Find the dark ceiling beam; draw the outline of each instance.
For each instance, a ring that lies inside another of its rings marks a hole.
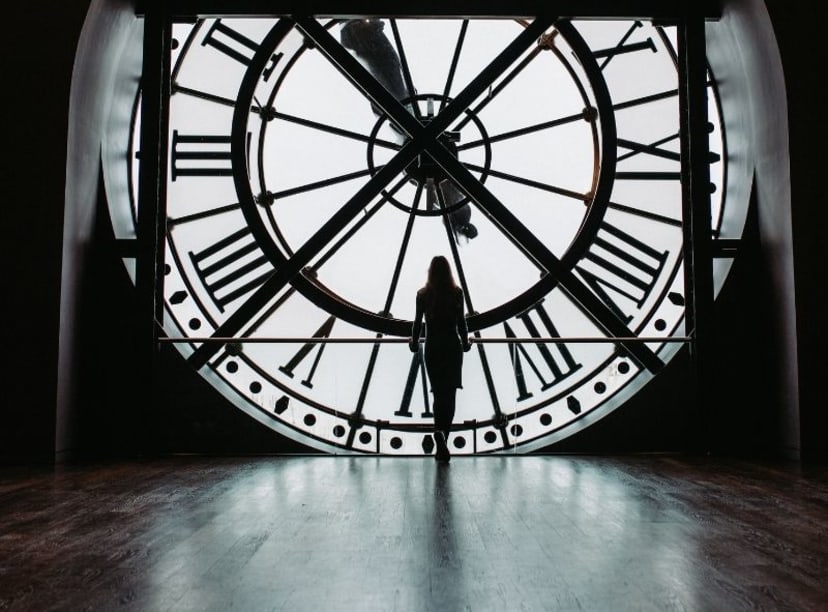
[[[688,15],[718,20],[722,13],[722,0],[478,0],[420,0],[411,3],[398,0],[167,0],[170,14],[176,19],[216,16],[247,16],[270,17],[288,15],[313,15],[321,17],[385,16],[404,17],[470,17],[478,18],[531,17],[540,14],[577,18],[648,19],[669,21]],[[155,0],[137,0],[137,14],[142,15]]]

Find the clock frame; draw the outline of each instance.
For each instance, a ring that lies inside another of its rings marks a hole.
[[[257,80],[272,66],[279,49],[266,37],[281,38],[300,32],[366,92],[365,111],[374,103],[408,135],[408,144],[416,139],[422,124],[368,75],[326,30],[334,22],[305,18],[273,20],[274,29],[257,43],[228,20],[208,21],[200,46],[242,66],[241,96],[231,100],[232,130],[208,134],[177,129],[174,118],[174,96],[190,96],[208,105],[227,106],[226,97],[182,84],[172,63],[170,145],[159,146],[162,156],[170,156],[170,174],[161,225],[169,237],[188,215],[174,213],[176,184],[192,180],[231,181],[239,201],[228,203],[248,225],[188,250],[169,241],[163,292],[168,335],[189,342],[176,342],[185,356],[223,393],[244,410],[276,430],[321,449],[336,452],[420,454],[430,451],[423,434],[430,429],[427,391],[420,362],[403,355],[406,346],[386,341],[386,335],[407,336],[408,320],[391,318],[388,307],[370,310],[334,294],[311,273],[314,257],[349,226],[345,223],[290,249],[272,237],[256,212],[261,206],[248,175],[250,138],[246,122],[267,112],[267,106],[251,101]],[[603,105],[601,167],[609,178],[589,195],[598,199],[592,223],[582,222],[572,248],[551,256],[536,231],[510,216],[508,206],[460,163],[435,137],[448,125],[434,127],[429,146],[400,161],[385,183],[375,180],[374,195],[350,203],[352,213],[366,209],[386,186],[424,152],[444,166],[481,215],[490,214],[519,241],[532,245],[531,255],[546,257],[546,276],[527,290],[482,313],[474,312],[468,321],[477,338],[478,361],[465,385],[485,389],[473,402],[490,404],[484,414],[459,417],[453,439],[457,452],[510,452],[537,449],[580,429],[620,405],[668,360],[687,336],[685,311],[698,293],[697,270],[684,270],[687,242],[687,169],[680,164],[678,142],[687,140],[688,126],[676,120],[668,139],[648,141],[615,132],[615,113],[649,105],[658,92],[620,100],[598,91]],[[678,75],[679,55],[662,27],[630,20],[612,45],[580,51],[582,63],[616,62],[642,52],[669,55],[677,76],[669,94],[678,115],[677,99],[685,97]],[[233,248],[252,237],[259,263],[245,263],[268,273],[233,298],[217,298],[198,263],[208,249]],[[605,271],[612,269],[596,251],[596,243],[637,269],[655,270],[645,298],[647,312],[636,321],[629,308],[636,298],[587,268],[589,260]],[[651,184],[670,181],[680,194],[671,201],[671,217],[644,205],[635,209],[612,194],[612,185],[625,181]],[[254,332],[244,327],[277,302],[297,301],[296,313],[316,309],[316,319],[306,318],[301,339],[291,344],[280,326]],[[347,364],[360,352],[365,369],[345,402],[316,394],[327,359]],[[671,258],[615,219],[624,214],[672,228]],[[367,407],[373,377],[397,372],[398,392],[385,395],[386,414]],[[213,299],[212,310],[202,307],[202,327],[193,329],[182,305],[199,294]],[[251,295],[281,273],[261,303],[244,300],[243,325],[231,324],[235,300]],[[714,135],[721,140],[721,152],[702,156],[701,166],[723,168],[724,144],[715,103],[704,111],[714,115]],[[553,19],[523,23],[525,44],[551,34]],[[570,51],[583,39],[569,21],[558,21]],[[628,166],[638,155],[669,165],[646,169]],[[561,319],[583,318],[579,333],[561,332]],[[714,233],[721,227],[723,200],[718,201],[713,220]],[[398,351],[394,367],[378,365],[385,354]],[[507,372],[512,398],[496,387]],[[713,184],[721,195],[727,176],[722,169]],[[203,210],[190,212],[190,218],[211,216]],[[598,343],[602,335],[625,339]],[[454,244],[453,256],[468,246]],[[303,248],[312,256],[296,258]],[[233,311],[222,320],[223,307]],[[699,322],[695,308],[689,320]],[[468,94],[470,105],[480,96]]]

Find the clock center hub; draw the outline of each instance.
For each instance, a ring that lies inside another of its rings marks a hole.
[[[431,179],[435,182],[441,182],[449,177],[445,172],[433,159],[427,152],[424,151],[419,154],[415,160],[408,165],[406,172],[409,177],[424,185]],[[438,137],[438,140],[456,159],[457,155],[457,143],[460,139],[460,132],[448,131]]]
[[[412,209],[409,203],[403,202],[408,198],[396,196],[400,189],[392,191],[383,190],[382,194],[389,203],[408,214],[413,212],[416,216],[440,216],[451,213],[469,204],[469,199],[427,151],[421,151],[404,169],[407,187],[401,189],[415,188],[423,190],[425,204]],[[475,112],[468,109],[449,128],[437,137],[438,142],[454,157],[459,159],[461,151],[464,157],[462,161],[481,183],[485,183],[489,175],[492,153],[488,135],[485,127]],[[379,117],[371,132],[368,143],[367,158],[370,171],[373,175],[378,171],[379,165],[386,162],[393,154],[393,150],[404,145],[408,138],[384,115]],[[442,109],[453,101],[450,97],[433,94],[420,94],[399,101],[411,109],[416,104],[420,121],[425,125],[439,115]]]

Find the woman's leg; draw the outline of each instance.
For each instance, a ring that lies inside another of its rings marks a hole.
[[[456,408],[456,389],[453,385],[434,389],[434,404],[433,408],[435,423],[435,430],[443,433],[447,440],[449,431],[453,421]]]
[[[448,437],[455,411],[455,399],[456,389],[452,386],[444,386],[443,388],[434,388],[434,404],[433,408],[435,423],[435,431],[434,438],[437,449],[435,457],[439,460],[448,461],[450,454],[448,447]]]

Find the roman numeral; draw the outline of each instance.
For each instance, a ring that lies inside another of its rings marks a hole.
[[[216,20],[206,34],[201,46],[209,46],[215,49],[234,60],[248,67],[260,45],[248,37],[228,26],[220,20]],[[271,56],[268,67],[263,72],[263,80],[267,81],[281,58],[283,54],[279,53]]]
[[[286,365],[279,366],[279,370],[291,378],[293,378],[295,368],[306,359],[311,352],[315,350],[316,352],[307,376],[301,383],[308,388],[313,388],[313,384],[312,380],[315,374],[326,345],[322,343],[309,342],[304,344],[290,360]],[[314,333],[312,337],[316,339],[329,338],[336,319],[333,315],[330,315]]]
[[[611,295],[622,296],[633,302],[640,308],[644,303],[652,290],[669,255],[668,251],[660,252],[604,220],[600,227],[593,244],[576,268],[592,290],[600,297],[621,317],[628,321],[632,319]]]
[[[680,164],[680,154],[663,147],[666,143],[679,140],[679,134],[675,133],[650,144],[619,138],[617,142],[619,149],[627,151],[623,154],[619,150],[618,161],[619,165],[625,160],[632,158],[638,155],[644,155],[661,160],[666,160]],[[650,181],[663,180],[681,180],[680,166],[674,171],[616,171],[616,178],[620,180],[646,180]]]
[[[171,178],[173,182],[179,177],[191,177],[195,176],[206,177],[232,176],[233,172],[231,161],[231,137],[216,135],[182,135],[175,129],[172,136],[171,154]]]
[[[666,149],[662,145],[672,141],[678,141],[680,136],[678,132],[650,144],[646,144],[620,138],[617,141],[619,147],[629,151],[623,154],[618,154],[618,161],[622,161],[640,154],[645,154],[677,162],[680,162],[680,153]]]
[[[425,411],[420,415],[424,418],[431,418],[433,415],[431,411],[429,402],[427,377],[424,364],[423,351],[422,345],[420,345],[417,352],[412,357],[399,409],[394,414],[401,417],[412,417],[410,407],[418,377],[420,378],[424,401]]]
[[[620,138],[616,141],[619,147],[628,151],[622,154],[620,152],[617,159],[620,162],[639,154],[645,154],[676,162],[680,162],[680,153],[662,147],[662,145],[672,141],[678,141],[680,137],[678,132],[650,144],[645,144],[625,139]],[[707,153],[708,163],[713,164],[721,161],[721,156],[717,153],[711,151]]]
[[[210,296],[222,312],[229,303],[243,296],[257,288],[274,272],[274,268],[259,248],[249,228],[244,228],[231,234],[199,252],[190,252],[189,255],[197,274]]]
[[[612,59],[620,55],[644,51],[657,52],[657,48],[649,36],[645,41],[631,43],[627,42],[634,32],[644,24],[636,20],[627,31],[616,46],[604,49],[593,51],[594,57],[599,60],[604,60],[599,64],[602,70],[607,66]]]
[[[566,378],[582,366],[576,361],[565,344],[555,344],[539,343],[534,346],[542,359],[535,361],[525,344],[509,344],[509,351],[518,392],[517,401],[524,401],[534,395],[528,389],[526,378],[526,365],[540,383],[540,390],[545,391]],[[518,315],[517,319],[521,321],[530,336],[534,338],[542,338],[541,333],[533,318],[533,314],[537,316],[549,337],[561,337],[541,301],[532,308]],[[517,337],[509,323],[504,321],[505,336],[509,338]]]

